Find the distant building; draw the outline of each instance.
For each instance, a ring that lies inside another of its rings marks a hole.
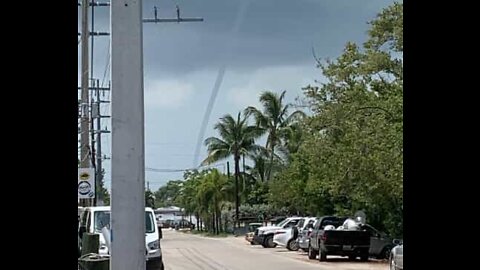
[[[180,208],[175,206],[169,206],[171,207],[158,208],[154,210],[157,220],[161,221],[172,220],[180,220],[184,217],[184,213],[183,209]]]
[[[157,221],[162,222],[164,222],[168,220],[173,220],[175,221],[185,219],[189,221],[191,217],[191,222],[195,224],[196,220],[194,216],[190,217],[185,215],[184,209],[174,206],[169,206],[171,207],[158,208],[154,210],[155,214],[157,218]]]

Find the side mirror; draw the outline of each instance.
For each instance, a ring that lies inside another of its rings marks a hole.
[[[80,226],[79,229],[79,237],[82,238],[84,233],[86,232],[86,226]]]
[[[397,239],[394,239],[393,242],[394,245],[400,245],[402,243],[401,240]]]

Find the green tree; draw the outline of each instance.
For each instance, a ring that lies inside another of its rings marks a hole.
[[[165,207],[172,206],[176,205],[177,201],[177,197],[181,188],[182,184],[183,186],[183,181],[179,180],[172,180],[167,182],[167,184],[159,188],[154,194],[156,204],[154,205],[157,207]]]
[[[202,163],[204,166],[233,156],[234,160],[234,166],[236,203],[235,203],[237,219],[238,221],[238,210],[239,206],[238,197],[238,180],[240,173],[240,159],[243,155],[247,155],[253,152],[258,151],[262,148],[255,144],[255,139],[259,137],[260,135],[259,129],[254,126],[248,125],[247,117],[238,113],[236,121],[232,116],[228,114],[222,117],[219,122],[213,128],[218,131],[220,138],[214,137],[210,137],[205,140],[205,145],[207,146],[208,154],[207,158]]]
[[[186,171],[184,174],[184,181],[179,191],[177,199],[178,205],[183,208],[187,215],[195,215],[197,224],[196,225],[197,230],[201,229],[201,215],[203,211],[202,205],[198,204],[197,196],[200,184],[203,178],[208,171],[207,170],[199,172],[198,170],[193,170],[191,171]]]
[[[204,211],[205,215],[212,214],[210,219],[212,227],[210,227],[212,232],[218,234],[220,231],[220,227],[221,205],[224,198],[224,193],[221,191],[227,182],[226,177],[218,172],[218,170],[213,169],[204,177],[198,187],[197,194],[197,198]]]
[[[327,81],[319,86],[308,86],[303,90],[313,115],[304,121],[302,127],[303,132],[301,142],[288,167],[271,183],[269,200],[278,207],[285,206],[291,211],[315,212],[325,214],[351,215],[357,210],[364,210],[367,214],[367,221],[379,229],[384,230],[400,238],[403,234],[403,4],[396,3],[381,12],[370,24],[369,39],[361,46],[348,42],[342,54],[335,60],[317,61]]]
[[[263,134],[267,134],[267,138],[266,147],[269,151],[270,160],[269,167],[267,171],[267,180],[270,179],[274,162],[276,145],[277,146],[282,144],[282,139],[287,135],[289,127],[296,119],[305,114],[301,111],[297,110],[290,114],[288,113],[291,106],[290,104],[284,104],[283,100],[285,96],[286,91],[284,91],[279,95],[276,93],[270,91],[266,91],[261,94],[259,99],[263,108],[260,110],[252,106],[248,107],[245,111],[247,115],[252,115],[254,118],[257,126]]]
[[[148,207],[155,208],[155,197],[152,191],[148,189],[145,192],[145,206]]]

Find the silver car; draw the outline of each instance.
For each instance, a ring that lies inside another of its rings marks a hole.
[[[390,270],[403,270],[403,244],[402,242],[398,240],[394,240],[394,244],[396,244],[396,245],[391,251],[389,259]]]
[[[309,244],[309,235],[311,232],[313,228],[313,224],[319,219],[315,217],[313,218],[306,218],[299,228],[297,242],[299,246],[299,248],[306,252],[308,252]]]

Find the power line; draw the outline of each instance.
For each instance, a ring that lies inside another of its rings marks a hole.
[[[181,172],[196,170],[200,169],[201,168],[209,168],[224,167],[225,165],[225,163],[218,163],[218,164],[203,166],[193,168],[179,169],[160,169],[147,167],[146,166],[145,171],[154,172],[164,173]]]

